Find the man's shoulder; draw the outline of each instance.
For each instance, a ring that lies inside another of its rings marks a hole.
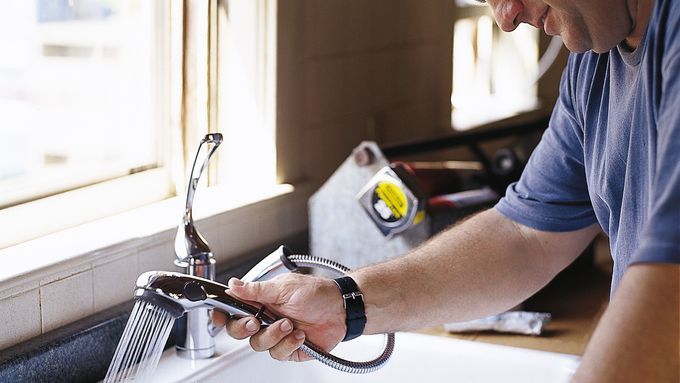
[[[676,51],[680,50],[680,1],[676,0],[656,0],[654,12],[652,18],[652,22],[656,28],[654,37],[662,40],[660,45],[664,46],[664,51]]]
[[[676,0],[655,0],[655,7],[654,11],[660,20],[673,23],[671,25],[677,25],[679,21],[680,17],[680,3]]]

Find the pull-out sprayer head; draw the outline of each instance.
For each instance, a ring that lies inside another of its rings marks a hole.
[[[139,276],[135,293],[135,299],[147,302],[165,310],[175,318],[181,317],[185,312],[200,308],[213,308],[228,314],[233,318],[239,318],[247,316],[254,316],[260,320],[262,324],[267,325],[273,323],[277,318],[272,314],[266,311],[263,306],[257,306],[243,302],[227,294],[228,286],[206,279],[173,272],[151,271]]]
[[[235,317],[240,317],[248,315],[256,315],[265,325],[275,321],[275,316],[264,313],[263,309],[240,301],[227,294],[228,286],[203,278],[180,273],[160,271],[150,271],[140,275],[136,281],[135,299],[148,302],[166,310],[175,318],[181,317],[185,312],[199,308],[216,308]],[[241,279],[249,282],[267,279],[276,274],[297,269],[297,265],[289,259],[292,253],[286,246],[281,246],[261,261]]]

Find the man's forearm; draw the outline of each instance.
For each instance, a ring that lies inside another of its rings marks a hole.
[[[583,357],[582,363],[574,379],[576,383],[622,382],[678,382],[680,378],[679,364],[680,326],[680,266],[671,264],[640,264],[631,266],[626,272],[616,293],[596,329]]]
[[[380,264],[363,268],[352,273],[363,292],[367,313],[366,334],[411,329],[448,322],[475,319],[509,309],[535,293],[572,261],[587,245],[599,230],[594,226],[570,233],[553,233],[541,232],[518,225],[492,209],[479,214],[461,224],[447,230],[405,256]]]

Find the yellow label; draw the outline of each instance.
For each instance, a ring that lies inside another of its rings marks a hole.
[[[396,185],[390,182],[383,181],[377,185],[374,192],[378,200],[374,200],[374,208],[384,220],[389,221],[399,220],[407,214],[408,208],[408,201],[404,192]],[[386,207],[390,210],[384,209]]]
[[[413,223],[414,225],[420,223],[425,217],[425,212],[424,210],[420,210],[416,215]]]

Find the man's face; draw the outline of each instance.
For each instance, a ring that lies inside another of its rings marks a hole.
[[[625,39],[631,31],[632,23],[626,0],[487,0],[492,9],[498,25],[505,31],[512,31],[522,22],[530,24],[537,28],[542,29],[549,35],[560,35],[568,49],[573,52],[583,52],[591,49],[598,53],[606,52]]]

